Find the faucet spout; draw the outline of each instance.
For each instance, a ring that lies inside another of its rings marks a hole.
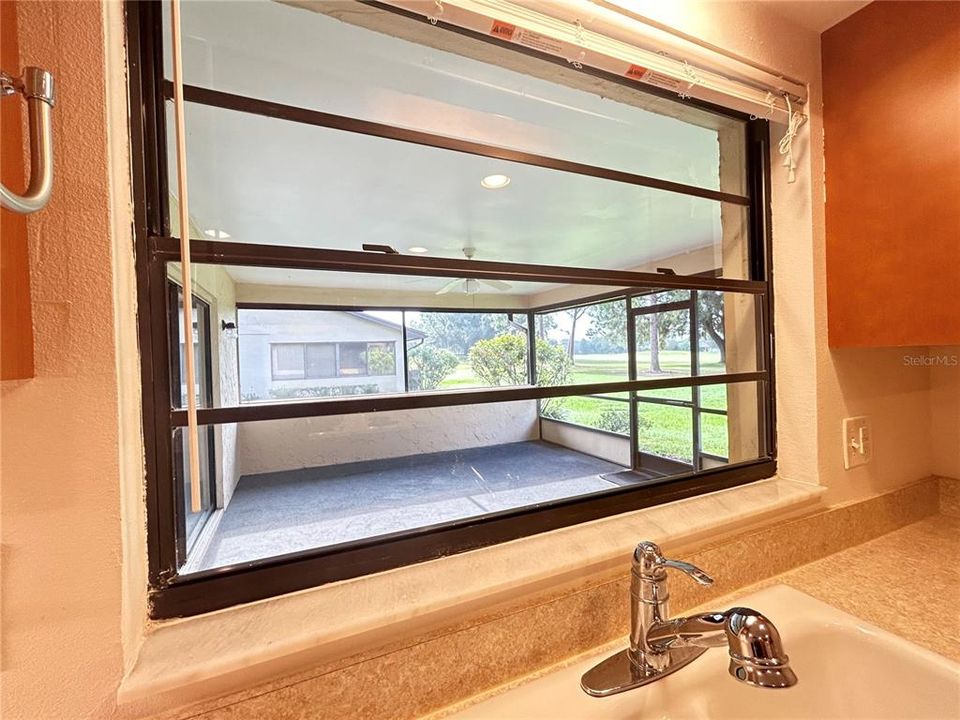
[[[730,656],[729,673],[736,679],[749,685],[768,688],[783,688],[795,685],[798,679],[790,666],[789,658],[784,651],[779,632],[772,622],[760,613],[749,608],[737,607],[719,613],[708,613],[656,623],[647,633],[648,644],[655,653],[665,653],[674,648],[687,647],[711,648],[726,645]]]

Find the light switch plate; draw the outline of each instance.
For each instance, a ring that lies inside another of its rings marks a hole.
[[[842,425],[844,448],[844,466],[846,470],[868,463],[872,457],[872,430],[870,421],[867,416],[858,416],[843,419]]]

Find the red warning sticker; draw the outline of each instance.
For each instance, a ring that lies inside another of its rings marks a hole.
[[[498,20],[494,20],[489,33],[492,36],[505,40],[512,40],[517,29],[515,25],[503,22]]]
[[[631,64],[625,74],[626,77],[637,80],[642,80],[648,72],[648,69],[638,65]]]

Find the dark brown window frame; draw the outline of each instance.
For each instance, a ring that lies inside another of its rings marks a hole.
[[[763,458],[639,488],[627,487],[423,528],[186,575],[177,574],[182,558],[177,543],[178,510],[172,480],[171,431],[186,424],[186,412],[170,409],[165,264],[179,259],[179,241],[169,235],[164,105],[170,86],[163,78],[162,17],[159,3],[126,2],[139,339],[143,388],[143,412],[147,491],[147,537],[151,617],[162,618],[192,615],[447,555],[619,513],[747,483],[773,475],[776,468],[769,198],[769,123],[700,101],[649,88],[640,89],[628,81],[584,67],[583,71],[633,88],[744,121],[747,128],[747,193],[742,196],[526,153],[188,86],[184,91],[187,101],[420,144],[734,203],[748,207],[751,280],[728,280],[703,277],[512,264],[191,240],[193,261],[203,263],[315,269],[586,284],[624,288],[725,290],[759,294],[758,332],[764,361],[755,373],[571,386],[552,388],[531,387],[436,393],[200,409],[200,424],[285,418],[613,392],[755,380],[763,384]],[[559,60],[440,23],[440,27],[561,65]]]

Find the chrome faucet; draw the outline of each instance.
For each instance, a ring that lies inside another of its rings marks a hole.
[[[634,553],[631,575],[631,630],[628,648],[606,659],[583,675],[580,686],[591,696],[603,697],[645,685],[665,677],[695,660],[709,648],[726,645],[730,657],[729,672],[735,679],[752,686],[768,688],[785,688],[797,684],[797,678],[783,649],[779,633],[769,619],[752,609],[740,607],[682,618],[669,619],[669,594],[666,569],[671,568],[680,570],[702,585],[709,586],[714,582],[711,577],[691,564],[664,558],[658,546],[649,540],[639,543]]]

